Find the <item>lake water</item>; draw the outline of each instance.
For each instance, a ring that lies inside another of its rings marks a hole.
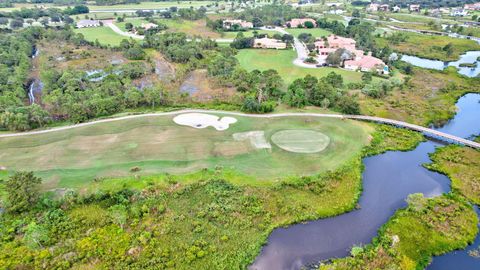
[[[450,180],[445,176],[425,169],[422,164],[430,162],[428,154],[434,151],[436,146],[442,146],[440,142],[428,141],[422,143],[412,151],[404,152],[392,151],[364,159],[365,170],[362,175],[363,179],[363,192],[359,202],[361,209],[334,217],[293,225],[289,227],[275,229],[269,237],[268,242],[250,268],[255,270],[282,269],[298,269],[331,258],[348,256],[352,246],[370,243],[371,239],[377,234],[377,230],[399,209],[406,206],[405,200],[409,194],[421,192],[430,197],[437,196],[450,190]],[[466,138],[480,133],[480,122],[478,118],[480,110],[480,94],[468,94],[457,101],[458,112],[454,118],[438,130]],[[457,260],[462,261],[463,257],[449,254],[435,259],[450,261],[454,265]],[[480,259],[473,262],[480,270]]]
[[[450,66],[458,67],[458,72],[463,75],[470,77],[477,77],[480,73],[480,61],[478,61],[478,57],[480,57],[480,51],[470,51],[460,56],[460,58],[458,61],[450,62],[445,62],[441,61],[422,58],[414,56],[406,55],[402,56],[401,60],[411,64],[419,67],[431,69],[442,70]],[[463,63],[477,63],[477,66],[475,68],[465,67],[459,67]]]

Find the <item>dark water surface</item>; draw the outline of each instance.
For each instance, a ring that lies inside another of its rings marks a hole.
[[[445,176],[425,169],[422,164],[431,162],[427,154],[433,152],[436,146],[442,145],[438,142],[428,141],[419,145],[416,149],[406,152],[390,152],[363,159],[365,169],[363,173],[363,192],[359,202],[361,209],[334,217],[293,225],[287,228],[281,228],[274,230],[268,239],[268,244],[264,246],[260,254],[249,268],[257,270],[299,269],[303,266],[310,265],[326,259],[348,256],[352,246],[369,243],[376,234],[379,227],[387,221],[398,209],[406,206],[405,200],[410,193],[422,193],[427,197],[437,196],[450,190],[450,180]],[[462,137],[469,137],[480,132],[480,94],[468,94],[457,101],[458,112],[454,119],[438,130]],[[435,259],[434,263],[439,260],[445,260],[457,265],[457,260],[462,260],[463,256],[455,256],[450,254]],[[475,265],[480,270],[480,260],[476,258]],[[434,269],[447,269],[445,268],[430,268]]]

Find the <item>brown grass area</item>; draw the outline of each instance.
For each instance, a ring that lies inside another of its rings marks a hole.
[[[360,101],[362,114],[366,114],[395,119],[422,125],[426,125],[432,122],[438,124],[443,123],[453,115],[456,109],[454,104],[457,97],[468,91],[478,91],[478,87],[475,89],[475,82],[471,79],[465,79],[456,75],[456,71],[448,72],[441,72],[415,68],[415,72],[410,81],[402,90],[395,90],[386,97],[378,99],[372,98],[365,96],[361,96]],[[448,92],[441,92],[440,90],[447,87],[450,83],[457,86],[456,90]]]
[[[111,65],[111,60],[120,60],[125,63],[129,61],[120,53],[105,49],[101,49],[89,46],[76,46],[70,43],[60,41],[52,42],[47,42],[43,41],[39,43],[41,64],[48,65],[43,68],[55,67],[64,70],[69,68],[73,68],[77,70],[82,70],[101,69]]]
[[[231,87],[220,87],[216,85],[216,83],[209,78],[206,70],[196,70],[191,72],[187,78],[184,83],[195,85],[199,90],[191,96],[192,100],[196,102],[206,102],[215,100],[226,101],[230,100],[237,94],[235,89]]]

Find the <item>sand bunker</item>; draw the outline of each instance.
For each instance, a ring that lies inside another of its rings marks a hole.
[[[264,131],[250,131],[248,132],[237,133],[233,134],[233,136],[234,140],[239,141],[249,140],[251,145],[257,149],[270,149],[271,147],[270,143],[266,140],[265,136]]]
[[[330,142],[330,138],[326,135],[322,133],[316,131],[310,130],[283,130],[276,133],[272,135],[271,139],[276,145],[282,149],[290,152],[301,153],[315,153],[319,152],[323,150],[328,146]]]
[[[205,128],[211,126],[220,131],[228,129],[230,125],[237,122],[237,119],[232,117],[222,117],[220,120],[220,117],[213,115],[201,113],[188,113],[184,114],[177,115],[173,120],[174,122],[180,125],[190,126],[196,128],[200,129]]]

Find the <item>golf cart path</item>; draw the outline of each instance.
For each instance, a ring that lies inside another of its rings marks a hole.
[[[106,119],[83,123],[62,127],[21,133],[1,134],[0,138],[16,137],[47,133],[66,130],[93,125],[98,124],[145,117],[175,115],[187,113],[207,113],[256,118],[265,118],[298,117],[321,117],[343,119],[361,120],[366,121],[392,125],[420,132],[428,136],[443,140],[444,141],[450,143],[454,143],[468,146],[476,149],[480,149],[480,143],[479,143],[455,136],[432,129],[396,120],[371,116],[359,115],[324,114],[320,113],[288,113],[262,114],[249,114],[237,112],[233,112],[214,110],[190,109],[168,112],[152,113],[126,116]]]

